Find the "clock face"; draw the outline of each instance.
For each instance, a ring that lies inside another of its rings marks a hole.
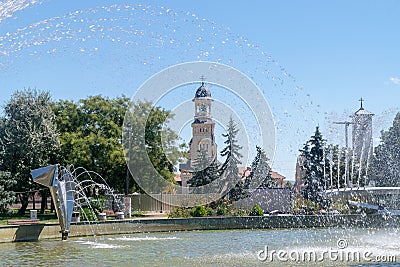
[[[205,112],[207,110],[205,105],[203,104],[202,103],[200,110],[201,108],[201,111]]]

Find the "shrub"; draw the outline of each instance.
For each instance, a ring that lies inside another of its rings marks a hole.
[[[202,217],[207,216],[207,211],[205,207],[203,206],[198,206],[194,208],[193,208],[190,213],[193,217]]]
[[[215,211],[210,207],[208,207],[206,208],[207,214],[207,216],[214,216],[215,215]]]
[[[182,207],[175,207],[175,208],[171,210],[168,214],[168,217],[171,218],[187,218],[191,217],[190,212],[191,211],[186,208]]]
[[[225,216],[229,214],[229,212],[227,208],[228,207],[222,206],[218,207],[217,208],[216,214],[220,216]]]
[[[261,205],[255,204],[252,208],[250,212],[249,211],[249,216],[262,216],[264,215],[264,211],[263,210],[260,206]]]
[[[299,198],[294,201],[294,203],[293,208],[294,212],[298,212],[302,211],[307,214],[315,214],[319,209],[319,204],[310,200],[308,200],[301,198]]]
[[[247,212],[249,211],[243,208],[236,208],[234,209],[235,213],[232,215],[237,216],[247,216],[249,212]]]
[[[131,214],[131,217],[144,217],[146,213],[145,211],[140,211],[141,210],[137,211],[133,211]]]
[[[348,205],[340,203],[333,203],[331,206],[331,207],[333,210],[337,210],[339,213],[346,214],[348,213],[350,208],[349,207]]]
[[[103,196],[99,196],[101,197],[90,197],[88,198],[90,206],[93,210],[95,214],[97,214],[102,213],[105,208],[104,206],[105,200]]]
[[[85,207],[80,210],[80,215],[82,219],[83,217],[83,220],[88,221],[97,221],[97,217],[93,210],[89,209],[91,208]]]

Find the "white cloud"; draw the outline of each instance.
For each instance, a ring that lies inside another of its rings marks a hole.
[[[400,85],[400,78],[395,77],[391,77],[389,80],[393,83],[399,85]]]

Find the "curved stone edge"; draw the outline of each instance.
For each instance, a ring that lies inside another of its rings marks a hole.
[[[370,228],[385,228],[398,227],[400,222],[400,216],[370,215],[332,215],[328,216],[314,215],[298,215],[294,216],[275,216],[253,217],[248,216],[242,217],[206,217],[194,218],[152,219],[139,219],[121,220],[86,223],[88,222],[72,223],[69,237],[76,237],[123,234],[130,234],[147,232],[160,232],[179,231],[202,230],[226,230],[249,229],[288,229],[311,228],[328,228],[333,227],[345,228],[349,227]],[[19,225],[0,226],[0,243],[8,242],[35,241],[49,239],[60,239],[60,226],[56,223],[43,224]]]

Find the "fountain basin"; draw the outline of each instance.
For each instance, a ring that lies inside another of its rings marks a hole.
[[[213,217],[191,218],[161,219],[140,219],[118,220],[99,222],[86,222],[72,223],[69,236],[74,237],[138,233],[151,232],[184,231],[195,230],[217,230],[240,229],[283,229],[336,227],[341,228],[357,227],[360,228],[375,228],[398,227],[400,220],[400,216],[394,216],[388,217],[384,215],[334,215],[330,216],[310,215],[297,215],[295,216],[275,216],[253,217]],[[0,242],[33,241],[59,238],[59,224],[55,223],[47,224],[15,225],[4,226],[0,227]]]

